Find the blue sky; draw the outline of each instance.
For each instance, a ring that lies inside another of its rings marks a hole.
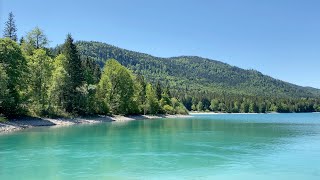
[[[320,88],[320,1],[316,0],[194,0],[160,0],[156,1],[144,0],[92,0],[88,1],[80,0],[76,1],[68,0],[43,1],[37,0],[0,0],[0,26],[1,30],[9,12],[14,12],[19,36],[23,35],[37,25],[44,30],[53,46],[63,42],[67,33],[71,33],[76,40],[92,40],[104,42],[124,48],[162,57],[185,55],[195,55],[218,60],[247,69],[255,69],[273,77],[303,86],[310,86]]]

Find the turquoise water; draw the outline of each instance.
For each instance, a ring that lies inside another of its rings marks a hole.
[[[84,125],[68,127],[52,128],[47,127],[30,129],[0,136],[0,179],[80,179],[194,179],[290,179],[320,179],[320,114],[260,114],[236,115],[198,115],[188,118],[146,120],[125,122],[116,122],[92,125]]]

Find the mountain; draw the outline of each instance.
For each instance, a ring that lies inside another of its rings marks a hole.
[[[172,90],[176,93],[193,93],[202,92],[210,94],[228,94],[248,96],[256,96],[278,98],[315,98],[320,97],[320,90],[313,88],[300,86],[279,80],[263,74],[255,70],[246,70],[215,60],[193,56],[183,56],[168,58],[155,57],[147,54],[136,52],[120,48],[100,42],[77,41],[76,44],[81,56],[85,56],[93,58],[102,67],[107,59],[113,58],[117,60],[123,65],[135,72],[144,75],[147,81],[154,83],[159,81],[164,85],[169,85]]]

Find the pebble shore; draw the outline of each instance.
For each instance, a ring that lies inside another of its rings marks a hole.
[[[117,121],[121,121],[142,120],[147,119],[170,118],[178,118],[191,117],[188,115],[145,115],[125,116],[116,115],[114,116],[104,116],[77,118],[67,119],[69,118],[56,118],[58,119],[46,118],[26,117],[17,119],[13,119],[5,122],[0,122],[0,133],[6,133],[20,130],[28,128],[44,126],[67,126],[79,124],[90,124],[108,122]]]

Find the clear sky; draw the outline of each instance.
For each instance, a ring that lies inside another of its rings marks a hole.
[[[0,0],[0,25],[1,30],[9,12],[14,12],[19,36],[23,35],[34,27],[39,26],[48,36],[52,46],[63,42],[67,33],[71,33],[76,40],[92,40],[104,42],[124,48],[162,57],[185,55],[195,55],[218,60],[247,69],[255,69],[273,77],[303,86],[310,86],[320,88],[320,0],[156,0],[58,0]]]

